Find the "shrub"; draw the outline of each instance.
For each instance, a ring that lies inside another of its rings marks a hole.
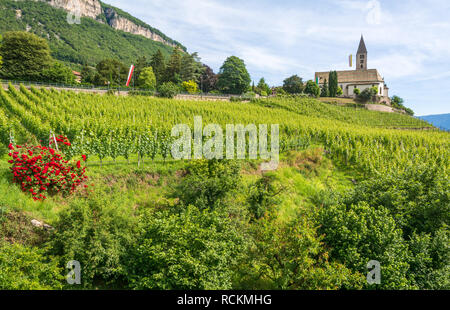
[[[190,94],[194,94],[199,92],[197,83],[195,81],[191,80],[190,81],[186,81],[182,83],[182,86],[184,90]]]
[[[193,206],[189,206],[180,213],[172,213],[166,210],[146,214],[142,219],[137,245],[130,250],[130,255],[126,261],[128,278],[132,289],[145,289],[168,290],[172,289],[193,290],[204,290],[231,289],[234,270],[246,248],[244,239],[234,226],[229,217],[216,211],[202,211]]]
[[[353,93],[358,96],[361,92],[360,89],[356,88],[353,90]]]
[[[17,244],[0,243],[0,290],[42,290],[61,289],[63,281],[62,270],[58,266],[56,261],[52,258],[46,257],[43,251],[39,249]]]
[[[357,99],[361,101],[362,102],[367,102],[372,100],[373,98],[373,97],[377,95],[377,90],[376,90],[373,88],[368,88],[364,90],[357,96]]]
[[[175,84],[172,82],[166,82],[160,86],[158,90],[159,94],[160,97],[169,98],[174,98],[179,92],[179,87]]]
[[[175,196],[179,197],[182,203],[186,205],[192,204],[202,209],[213,209],[222,205],[224,200],[229,192],[237,188],[240,183],[240,167],[234,162],[226,160],[198,160],[190,163],[187,169],[187,174],[184,178],[178,185],[175,192]]]
[[[10,151],[9,156],[13,159],[8,162],[13,166],[10,169],[13,175],[13,181],[21,186],[22,191],[28,192],[32,195],[34,200],[42,200],[46,199],[46,195],[52,195],[59,193],[66,195],[73,193],[76,189],[87,178],[85,175],[85,167],[82,167],[81,161],[71,162],[64,160],[63,156],[50,147],[36,146],[27,145],[14,147],[11,143],[9,146]]]
[[[134,244],[135,229],[137,223],[132,215],[133,210],[129,208],[120,208],[111,197],[90,196],[88,200],[77,200],[72,202],[69,207],[62,211],[55,225],[55,231],[49,244],[50,252],[60,257],[60,266],[64,266],[68,261],[75,260],[80,262],[82,271],[81,278],[83,287],[92,289],[96,285],[110,285],[110,287],[121,287],[126,280],[123,264],[124,256]]]

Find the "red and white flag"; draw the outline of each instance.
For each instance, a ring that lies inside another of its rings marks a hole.
[[[134,71],[134,67],[135,69],[134,65],[131,65],[130,70],[129,72],[127,81],[126,86],[128,87],[131,81],[132,76]]]

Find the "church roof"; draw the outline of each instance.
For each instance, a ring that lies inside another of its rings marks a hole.
[[[338,83],[372,83],[383,82],[383,78],[376,69],[370,69],[368,70],[355,70],[337,71],[338,79]],[[329,72],[315,72],[316,79],[319,78],[319,83],[324,83],[325,78],[329,82]]]
[[[364,40],[363,36],[362,35],[361,38],[357,53],[358,54],[367,54],[367,50]]]

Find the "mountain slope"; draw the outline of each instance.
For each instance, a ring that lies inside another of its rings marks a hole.
[[[438,115],[433,115],[425,116],[421,116],[420,119],[424,120],[432,124],[436,127],[438,127],[448,131],[450,131],[450,114],[442,114]]]
[[[29,31],[47,39],[52,50],[52,56],[58,60],[77,65],[87,64],[94,65],[104,58],[117,58],[127,64],[134,62],[138,57],[144,55],[149,57],[159,49],[167,56],[176,45],[185,50],[186,48],[179,43],[169,38],[159,31],[118,9],[95,0],[81,0],[87,3],[91,1],[99,4],[95,7],[89,6],[89,10],[83,7],[81,24],[68,24],[67,19],[67,11],[60,7],[70,1],[53,0],[46,2],[2,0],[0,4],[0,34],[9,31]]]

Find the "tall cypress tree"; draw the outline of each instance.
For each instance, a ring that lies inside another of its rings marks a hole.
[[[173,82],[177,84],[181,82],[181,77],[182,59],[181,51],[179,47],[176,47],[173,51],[173,52],[167,64],[164,81],[167,82]]]
[[[329,75],[329,93],[330,97],[335,97],[337,96],[338,84],[338,79],[337,72],[335,71],[331,71]]]
[[[330,95],[328,85],[327,79],[325,79],[324,84],[322,88],[320,96],[323,97],[329,97]]]

